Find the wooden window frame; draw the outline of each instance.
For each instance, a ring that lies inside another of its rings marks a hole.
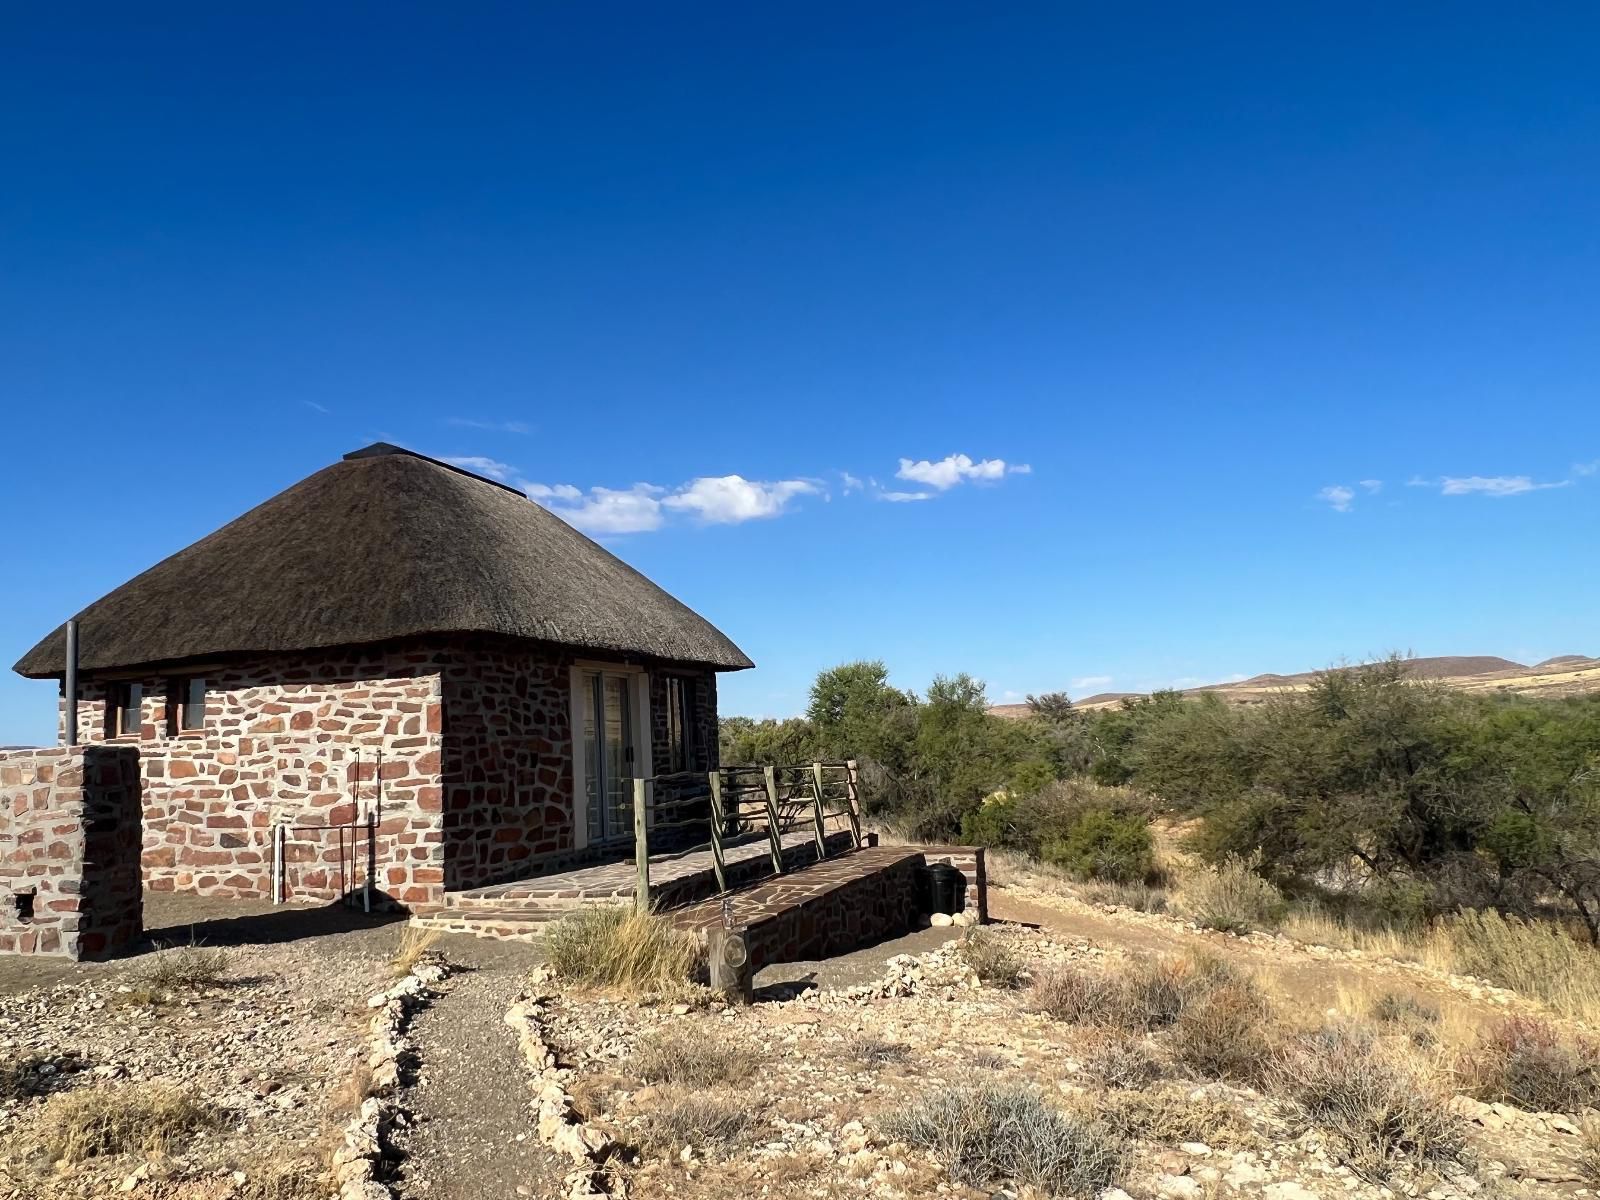
[[[143,737],[143,685],[141,681],[128,680],[109,683],[106,700],[106,740],[137,740]],[[134,730],[128,731],[123,728],[125,714],[132,710],[138,717],[138,724]],[[139,698],[134,702],[135,694]]]
[[[205,733],[206,707],[206,687],[205,678],[201,676],[174,676],[168,680],[166,719],[168,737],[179,737],[201,735]],[[196,683],[201,687],[200,718],[197,724],[188,724],[189,692]]]

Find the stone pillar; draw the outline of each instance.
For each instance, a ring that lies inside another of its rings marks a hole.
[[[64,955],[75,959],[109,956],[133,944],[142,936],[142,892],[140,872],[140,818],[141,792],[138,748],[130,746],[88,746],[0,752],[0,953]]]

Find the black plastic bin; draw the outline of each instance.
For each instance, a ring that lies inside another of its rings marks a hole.
[[[966,882],[962,873],[949,863],[935,863],[928,866],[923,873],[923,882],[925,911],[931,913],[956,914],[964,910]]]

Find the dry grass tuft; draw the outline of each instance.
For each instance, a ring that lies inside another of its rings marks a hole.
[[[402,929],[397,950],[388,962],[392,977],[399,979],[409,974],[425,957],[441,938],[440,931],[407,925]]]
[[[749,1077],[760,1063],[760,1056],[747,1046],[734,1043],[711,1040],[702,1035],[671,1032],[661,1032],[642,1039],[635,1050],[631,1065],[635,1075],[648,1084],[681,1084],[697,1087],[739,1082]]]
[[[1024,972],[1023,962],[1007,939],[991,930],[975,927],[968,930],[958,944],[958,951],[963,960],[985,985],[1012,990],[1020,986]]]
[[[1224,1097],[1193,1096],[1186,1090],[1179,1092],[1145,1089],[1108,1092],[1084,1097],[1079,1102],[1083,1110],[1103,1121],[1124,1137],[1168,1145],[1190,1142],[1203,1142],[1210,1145],[1243,1147],[1255,1144],[1258,1138],[1236,1101]]]
[[[701,1149],[725,1146],[736,1141],[755,1120],[750,1097],[726,1092],[694,1090],[672,1084],[655,1090],[644,1107],[640,1139],[643,1146],[659,1153],[677,1152],[686,1146]]]
[[[40,1142],[52,1160],[72,1165],[95,1156],[135,1153],[166,1154],[187,1143],[194,1134],[219,1124],[219,1115],[213,1107],[203,1105],[184,1092],[162,1085],[132,1085],[115,1088],[91,1088],[55,1095],[45,1105],[40,1118]]]
[[[700,961],[700,949],[694,938],[658,915],[641,913],[629,906],[585,907],[563,918],[544,937],[548,965],[560,975],[577,983],[614,989],[631,996],[677,994],[687,989]]]
[[[1398,1052],[1395,1043],[1381,1043],[1357,1028],[1332,1026],[1300,1041],[1274,1063],[1273,1086],[1288,1100],[1301,1120],[1332,1135],[1343,1149],[1347,1164],[1367,1179],[1381,1182],[1403,1168],[1434,1168],[1458,1159],[1467,1144],[1467,1123],[1452,1106],[1454,1091],[1439,1073],[1415,1055]]]
[[[1594,1025],[1600,1025],[1600,951],[1574,940],[1561,926],[1548,922],[1530,922],[1488,911],[1465,911],[1436,926],[1431,947],[1431,965],[1441,965],[1454,973],[1481,977],[1506,988],[1543,1000],[1562,1015]]]
[[[872,1066],[880,1066],[904,1062],[910,1057],[910,1046],[901,1043],[891,1042],[868,1035],[860,1035],[845,1043],[842,1052],[844,1056],[852,1061]]]
[[[1275,887],[1256,873],[1245,860],[1230,858],[1213,867],[1193,870],[1182,878],[1178,896],[1179,907],[1202,927],[1244,935],[1254,930],[1275,928],[1287,913],[1287,902]]]
[[[1170,895],[1166,888],[1141,882],[1121,883],[1095,881],[1081,884],[1078,889],[1082,899],[1092,904],[1130,909],[1135,911],[1158,914],[1167,912],[1170,904]]]
[[[153,959],[136,972],[135,978],[144,986],[129,995],[134,995],[143,990],[153,990],[157,992],[200,991],[218,986],[225,981],[230,961],[228,952],[221,948],[207,948],[198,943],[181,947],[163,946],[156,949]]]
[[[1461,1069],[1466,1091],[1483,1101],[1508,1103],[1532,1111],[1577,1112],[1587,1107],[1600,1107],[1600,1045],[1590,1040],[1568,1037],[1550,1023],[1529,1017],[1511,1017],[1496,1024],[1484,1033],[1477,1047],[1464,1058]]]
[[[994,1181],[1012,1179],[1053,1194],[1095,1195],[1117,1182],[1128,1165],[1128,1146],[1120,1135],[1103,1123],[1054,1108],[1031,1088],[1012,1085],[983,1084],[976,1087],[947,1087],[931,1094],[911,1109],[891,1115],[882,1125],[884,1137],[930,1151],[956,1181],[980,1188]]]
[[[352,1064],[350,1072],[332,1091],[329,1098],[335,1112],[352,1113],[358,1110],[363,1102],[373,1094],[373,1072],[366,1060],[358,1058]]]
[[[324,1200],[336,1189],[327,1169],[305,1161],[268,1165],[259,1171],[250,1170],[244,1183],[237,1186],[230,1196],[235,1200]]]
[[[1580,1144],[1577,1157],[1577,1165],[1587,1183],[1594,1187],[1600,1187],[1600,1115],[1587,1117],[1582,1123],[1580,1129]]]

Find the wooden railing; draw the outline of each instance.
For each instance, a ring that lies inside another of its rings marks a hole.
[[[772,875],[785,873],[783,835],[806,828],[813,837],[816,859],[827,857],[828,819],[841,820],[854,848],[862,846],[858,770],[855,760],[786,766],[734,766],[707,773],[682,772],[632,780],[636,872],[635,903],[646,912],[651,904],[650,870],[651,838],[660,846],[667,835],[707,831],[718,892],[728,891],[727,847],[765,833]]]

